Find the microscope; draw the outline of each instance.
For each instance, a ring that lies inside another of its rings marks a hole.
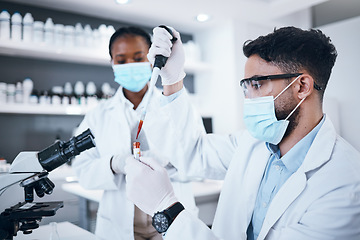
[[[40,198],[47,194],[51,194],[55,186],[53,182],[47,177],[50,172],[60,166],[69,161],[82,152],[95,146],[94,137],[89,128],[79,135],[72,137],[68,142],[58,141],[41,151],[37,152],[20,152],[11,164],[9,173],[0,174],[0,197],[7,188],[20,182],[20,186],[24,188],[25,201],[6,209],[0,214],[0,240],[7,239],[13,239],[13,236],[16,236],[18,231],[22,231],[25,234],[31,234],[32,230],[38,228],[42,217],[53,216],[59,208],[63,207],[63,201],[51,202],[33,202],[34,198],[34,191]]]

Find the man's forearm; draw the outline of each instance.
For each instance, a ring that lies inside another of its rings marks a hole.
[[[173,94],[179,91],[183,88],[183,80],[180,81],[174,84],[170,85],[164,85],[163,88],[163,94],[166,96],[168,96]]]

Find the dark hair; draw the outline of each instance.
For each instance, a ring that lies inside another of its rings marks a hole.
[[[294,27],[286,27],[278,29],[274,29],[274,32],[265,36],[261,36],[254,40],[253,41],[249,40],[244,43],[243,50],[245,56],[249,57],[256,54],[266,61],[273,64],[286,73],[294,73],[299,72],[303,69],[305,70],[313,77],[316,84],[321,87],[320,94],[321,98],[322,98],[337,56],[337,52],[329,37],[325,36],[321,31],[316,29],[304,30]]]
[[[117,29],[115,33],[111,36],[109,44],[109,53],[112,59],[112,53],[111,53],[113,42],[117,39],[121,37],[128,36],[133,36],[131,37],[139,36],[143,37],[149,48],[150,48],[151,44],[151,39],[149,34],[142,29],[137,27],[122,27],[118,29]]]

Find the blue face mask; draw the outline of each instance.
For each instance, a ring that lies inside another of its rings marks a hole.
[[[260,140],[277,145],[282,139],[285,133],[289,123],[288,119],[295,111],[305,99],[304,97],[286,118],[285,120],[277,120],[275,113],[275,108],[274,103],[275,99],[281,95],[297,78],[292,82],[281,92],[275,97],[271,96],[260,97],[251,99],[244,99],[244,122],[248,130],[252,136]]]
[[[138,92],[143,89],[147,82],[150,80],[152,72],[150,63],[148,62],[140,62],[136,63],[131,63],[115,65],[112,65],[113,70],[115,78],[114,80],[127,90],[134,92]]]

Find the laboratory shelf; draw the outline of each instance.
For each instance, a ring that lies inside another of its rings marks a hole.
[[[41,59],[45,60],[60,61],[76,63],[97,65],[110,66],[110,58],[98,50],[91,50],[83,48],[64,48],[51,46],[44,44],[29,43],[12,41],[1,40],[0,45],[0,54],[3,55],[21,57]]]
[[[18,41],[4,40],[0,40],[0,55],[40,59],[44,60],[59,61],[74,63],[87,64],[105,66],[110,66],[110,57],[106,54],[108,54],[107,49],[90,49],[79,47],[73,47],[65,48],[47,45],[44,43],[27,43]],[[190,61],[185,63],[185,71],[189,73],[194,73],[209,70],[210,68],[208,64],[201,62]]]
[[[43,115],[76,115],[81,116],[86,114],[86,113],[97,105],[56,105],[36,104],[6,103],[0,103],[0,114],[20,114]],[[213,113],[198,109],[199,113],[202,117],[207,118],[211,118]]]
[[[57,105],[59,106],[40,104],[15,104],[17,103],[12,104],[6,103],[8,104],[0,104],[0,113],[9,114],[24,114],[47,115],[83,115],[88,111],[94,107],[94,106],[69,105]]]

